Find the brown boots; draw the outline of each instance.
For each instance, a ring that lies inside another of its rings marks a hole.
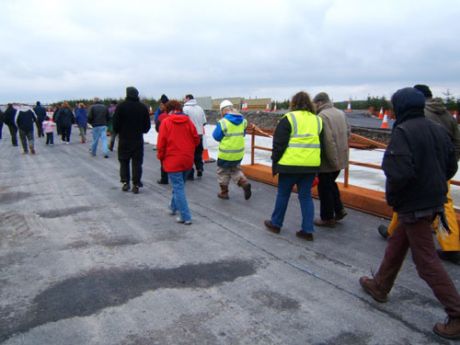
[[[244,196],[245,200],[248,200],[250,198],[252,194],[251,189],[251,184],[246,180],[242,178],[238,181],[238,186],[242,187],[244,191]]]
[[[248,181],[244,179],[240,179],[238,182],[238,186],[242,187],[244,191],[244,196],[245,200],[248,200],[251,196],[252,195],[251,188],[251,184],[247,182]],[[229,194],[228,185],[226,185],[220,184],[220,191],[217,195],[219,198],[224,199],[229,199]]]
[[[228,185],[226,185],[220,184],[220,189],[221,189],[220,193],[217,194],[218,197],[222,199],[229,199],[228,192]]]
[[[449,339],[460,339],[460,318],[454,318],[448,317],[446,322],[444,323],[436,323],[433,330],[434,332],[435,333],[441,337]]]

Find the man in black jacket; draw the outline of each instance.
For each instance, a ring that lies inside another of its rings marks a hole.
[[[39,100],[38,102],[37,100],[36,105],[33,109],[37,117],[38,122],[37,127],[38,125],[38,137],[44,137],[44,135],[42,125],[46,117],[46,110],[41,104]]]
[[[93,141],[91,147],[91,152],[92,156],[96,156],[97,148],[99,139],[101,139],[101,143],[104,156],[104,158],[108,158],[107,128],[108,123],[110,115],[107,107],[96,97],[94,100],[94,104],[89,108],[88,113],[88,123],[92,124]]]
[[[31,108],[24,106],[16,111],[15,118],[15,123],[18,129],[22,147],[23,147],[23,153],[25,154],[29,153],[29,147],[31,154],[35,154],[34,141],[34,128],[33,130],[34,123],[38,124],[37,116]]]
[[[148,132],[151,126],[148,108],[139,100],[139,93],[137,89],[129,86],[126,90],[126,99],[117,106],[113,119],[113,129],[119,135],[118,148],[118,157],[120,164],[120,176],[123,191],[128,191],[130,187],[130,161],[132,161],[132,171],[133,193],[137,194],[142,186],[141,180],[144,149],[144,145],[143,134]]]
[[[388,242],[384,257],[377,272],[373,278],[361,277],[359,281],[364,290],[378,302],[383,303],[387,301],[387,296],[392,287],[409,248],[411,249],[413,259],[420,277],[427,282],[436,297],[444,307],[448,317],[446,323],[437,323],[432,330],[440,336],[451,339],[460,338],[460,296],[437,255],[433,239],[431,223],[436,216],[444,217],[443,206],[446,200],[447,182],[457,171],[457,163],[453,144],[444,128],[424,117],[425,98],[421,92],[413,88],[404,88],[396,92],[392,98],[396,118],[390,142],[385,152],[382,164],[386,177],[386,198],[388,203],[399,215],[399,222]]]
[[[10,133],[12,144],[14,146],[18,146],[18,140],[17,135],[18,129],[15,123],[15,118],[16,110],[11,103],[7,105],[7,108],[4,113],[4,123],[8,126]]]

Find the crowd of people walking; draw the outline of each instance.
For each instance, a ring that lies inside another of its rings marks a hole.
[[[460,133],[457,125],[440,104],[432,98],[431,90],[424,84],[396,91],[391,100],[396,118],[382,164],[386,179],[386,200],[395,212],[390,227],[379,227],[379,233],[389,241],[378,271],[371,277],[363,276],[358,280],[365,292],[378,302],[386,302],[409,248],[420,277],[425,280],[447,313],[447,320],[434,326],[434,332],[444,338],[460,339],[460,296],[439,258],[457,262],[460,249],[459,231],[452,200],[449,193],[449,182],[457,170],[457,162],[460,157]],[[308,93],[301,91],[292,96],[289,110],[279,121],[273,134],[272,161],[272,174],[277,176],[277,192],[271,217],[264,221],[265,229],[274,234],[281,233],[292,190],[296,186],[302,218],[296,236],[303,240],[314,241],[315,226],[332,228],[347,216],[336,181],[342,169],[347,168],[349,157],[348,141],[351,131],[345,114],[334,106],[328,94],[322,91],[312,99]],[[34,124],[39,138],[46,135],[46,145],[54,145],[53,134],[55,127],[64,144],[70,143],[72,124],[77,124],[81,143],[85,143],[88,123],[92,128],[91,156],[96,156],[100,140],[103,156],[108,159],[118,137],[117,149],[121,190],[138,194],[142,186],[142,168],[144,157],[144,135],[152,128],[149,110],[140,100],[136,87],[127,87],[125,101],[105,106],[97,97],[89,108],[80,102],[74,112],[65,101],[51,115],[38,101],[35,107],[20,107],[16,110],[11,103],[0,115],[0,140],[3,122],[9,128],[12,146],[18,146],[18,132],[24,154],[35,154]],[[155,128],[158,133],[156,156],[161,166],[159,184],[171,184],[172,195],[168,206],[170,214],[177,216],[176,222],[187,225],[192,225],[192,214],[187,200],[186,181],[203,178],[203,134],[207,121],[205,113],[191,94],[187,94],[182,102],[162,95],[159,106],[153,117]],[[251,185],[241,169],[241,162],[244,156],[246,130],[251,126],[230,100],[223,100],[219,107],[220,115],[212,135],[218,143],[217,169],[218,199],[230,200],[230,180],[241,188],[245,200],[251,199],[253,193]],[[314,218],[315,212],[311,189],[317,178],[320,203],[319,218]],[[432,234],[433,228],[437,231],[442,250],[437,254]],[[108,127],[112,135],[109,143],[107,139]]]

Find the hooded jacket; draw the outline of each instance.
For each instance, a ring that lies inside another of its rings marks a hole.
[[[27,133],[28,132],[32,132],[34,123],[36,123],[37,125],[38,120],[36,115],[32,109],[24,108],[25,109],[20,109],[16,111],[15,118],[15,123],[18,129]]]
[[[425,117],[443,126],[447,131],[449,135],[454,146],[457,160],[458,161],[460,157],[460,133],[457,122],[453,117],[447,110],[444,104],[441,99],[437,98],[427,98],[424,110]]]
[[[324,103],[317,109],[319,118],[321,117],[323,125],[323,129],[321,137],[321,159],[320,172],[335,172],[345,168],[348,164],[349,156],[349,150],[348,141],[350,134],[350,127],[345,116],[344,112],[334,107],[331,102]]]
[[[189,116],[191,121],[192,121],[196,128],[198,135],[203,135],[203,127],[207,122],[207,120],[204,112],[202,108],[198,105],[196,100],[195,99],[191,99],[186,102],[183,107],[183,113]]]
[[[193,123],[191,121],[185,114],[179,113],[172,113],[161,122],[160,129],[157,141],[157,157],[162,163],[163,170],[169,173],[180,172],[186,171],[192,169],[194,161],[194,152],[196,147],[200,142],[200,138]]]
[[[119,134],[119,144],[118,149],[119,157],[126,152],[143,149],[143,134],[148,132],[151,127],[149,112],[146,106],[140,102],[137,89],[130,87],[127,90],[126,100],[117,105],[113,118],[113,130]]]
[[[406,88],[398,91],[393,95],[392,100],[396,118],[389,144],[384,154],[382,165],[386,178],[386,198],[388,203],[397,212],[401,214],[424,210],[435,209],[442,206],[446,202],[447,182],[455,173],[457,169],[457,163],[453,146],[446,130],[439,125],[425,118],[424,113],[425,100],[423,94],[412,88]]]
[[[224,117],[225,119],[229,121],[235,125],[239,125],[243,122],[244,118],[242,114],[236,113],[227,113]],[[228,168],[236,166],[240,164],[242,160],[238,161],[229,161],[218,158],[217,165],[218,166],[224,168]],[[219,142],[224,138],[224,135],[220,122],[218,122],[212,134],[214,139]]]

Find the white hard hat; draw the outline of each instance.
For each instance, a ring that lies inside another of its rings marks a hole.
[[[228,107],[233,107],[233,106],[232,102],[228,100],[225,100],[221,102],[220,105],[220,110],[222,111],[223,108]]]

